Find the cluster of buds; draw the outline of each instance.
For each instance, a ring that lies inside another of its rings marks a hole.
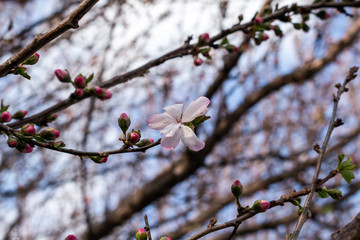
[[[88,77],[86,77],[81,74],[80,74],[76,77],[74,81],[72,80],[70,75],[68,71],[66,70],[57,69],[56,71],[55,69],[55,75],[61,83],[62,82],[67,83],[71,83],[75,88],[75,92],[74,90],[73,96],[77,97],[81,97],[86,93],[90,93],[102,100],[106,100],[111,98],[112,94],[109,90],[105,90],[98,86],[92,87],[91,89],[87,89],[87,86],[89,82],[93,79],[93,74],[92,74]]]
[[[0,115],[0,122],[2,123],[9,122],[13,119],[15,119],[20,120],[24,118],[28,112],[24,110],[20,110],[12,114],[8,111],[9,105],[5,106],[1,104]]]
[[[107,89],[105,90],[98,86],[96,86],[92,88],[91,91],[95,96],[102,100],[106,100],[111,98],[112,97],[112,93]]]
[[[209,53],[210,52],[210,48],[209,47],[206,47],[202,48],[196,49],[196,53],[194,53],[194,64],[195,66],[199,66],[203,64],[203,60],[199,57],[199,54],[208,59],[211,59],[211,57]],[[204,33],[199,36],[197,44],[195,44],[195,47],[200,47],[206,45],[210,43],[210,37],[208,33]]]
[[[147,236],[146,231],[142,228],[140,228],[135,234],[135,239],[138,240],[147,240]]]
[[[154,143],[154,140],[150,138],[145,138],[141,140],[141,135],[140,130],[137,131],[133,129],[128,133],[127,132],[131,124],[131,120],[126,113],[122,113],[118,119],[118,125],[122,131],[123,133],[123,138],[120,138],[124,143],[130,146],[136,145],[138,147],[143,147],[151,144]]]
[[[9,135],[8,138],[7,143],[9,147],[14,148],[23,153],[29,153],[33,151],[34,145],[29,141],[34,139],[34,140],[42,142],[48,142],[48,141],[52,142],[60,136],[60,132],[54,128],[50,127],[44,129],[38,133],[36,133],[36,128],[35,130],[34,124],[26,124],[21,127],[21,129],[16,131],[13,135]],[[64,146],[63,142],[54,142],[54,147],[59,147]]]
[[[31,78],[26,71],[28,69],[22,65],[32,65],[36,64],[39,60],[40,56],[38,53],[34,53],[17,67],[11,70],[10,73],[17,75],[20,75],[28,79],[30,79]]]

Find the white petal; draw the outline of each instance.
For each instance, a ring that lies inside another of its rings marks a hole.
[[[158,130],[165,128],[167,126],[172,123],[177,123],[176,119],[166,113],[161,113],[163,114],[155,114],[149,117],[148,116],[147,123],[150,128]]]
[[[181,132],[181,124],[172,124],[168,126],[163,130],[160,132],[164,132],[164,134],[161,140],[161,146],[166,150],[171,150],[173,149],[179,144]]]
[[[182,125],[181,128],[181,139],[185,146],[189,147],[190,149],[194,151],[198,151],[204,148],[205,144],[203,141],[199,140],[191,128],[187,127],[189,126]]]
[[[175,104],[164,108],[167,114],[168,114],[175,118],[176,120],[180,121],[181,116],[183,108],[183,104]]]
[[[183,112],[182,122],[190,122],[196,118],[197,117],[204,115],[208,112],[209,109],[206,107],[209,105],[210,101],[209,99],[203,96],[201,97],[200,97],[196,100],[191,102],[184,112],[184,114]]]

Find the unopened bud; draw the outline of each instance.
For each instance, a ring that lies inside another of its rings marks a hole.
[[[262,35],[262,40],[265,41],[269,39],[269,38],[268,34],[264,33]]]
[[[133,131],[135,130],[131,131],[128,135],[127,140],[134,144],[138,142],[140,140],[141,136],[140,132],[138,131]]]
[[[200,35],[199,38],[199,44],[209,43],[210,39],[210,38],[208,33],[204,33]]]
[[[36,131],[33,124],[25,124],[21,129],[21,131],[20,129],[21,133],[27,136],[31,136],[35,134]]]
[[[72,235],[68,235],[65,239],[66,240],[77,240],[77,237],[76,236],[71,234]]]
[[[260,17],[256,17],[254,20],[255,24],[259,25],[259,24],[263,23],[263,19]]]
[[[143,147],[151,144],[154,143],[154,140],[150,138],[147,138],[143,139],[136,144],[136,146],[141,147]]]
[[[8,122],[12,119],[12,115],[7,111],[3,111],[5,112],[2,112],[0,118],[1,122]]]
[[[85,79],[80,75],[81,76],[77,76],[74,81],[75,86],[78,88],[84,88],[85,84]]]
[[[7,143],[9,147],[14,148],[18,146],[18,142],[17,138],[13,136],[9,136],[7,142]]]
[[[40,57],[38,53],[35,53],[32,55],[21,64],[26,65],[33,65],[37,63],[39,59],[39,57]]]
[[[83,89],[77,88],[74,93],[74,95],[78,97],[82,97],[84,94],[84,93]]]
[[[239,180],[238,180],[234,181],[234,182],[231,187],[231,191],[235,197],[236,198],[238,199],[242,193],[243,191],[243,186]]]
[[[69,73],[65,70],[57,69],[56,71],[55,69],[55,74],[59,81],[64,82],[71,82],[71,79]]]
[[[18,119],[20,120],[24,118],[28,112],[24,110],[20,110],[16,112],[12,117],[14,119]]]
[[[28,144],[26,144],[24,150],[23,148],[22,153],[31,153],[33,151],[33,147],[32,147]]]
[[[136,232],[135,236],[135,239],[138,240],[147,240],[147,238],[146,231],[142,228],[141,228]]]
[[[99,97],[100,96],[104,93],[103,89],[97,86],[94,87],[90,90],[92,91],[94,95]]]
[[[195,66],[200,66],[203,62],[203,60],[199,58],[195,58],[194,61]]]
[[[342,192],[340,190],[336,189],[329,189],[325,191],[334,199],[341,199],[342,197]]]
[[[111,98],[112,97],[112,93],[108,90],[105,90],[104,96],[102,98],[103,100],[107,100]]]
[[[131,123],[131,121],[129,117],[128,117],[126,113],[122,113],[118,119],[118,124],[121,129],[125,135],[126,133],[126,132],[128,129]]]
[[[270,203],[264,200],[258,200],[256,201],[255,201],[252,207],[253,210],[257,212],[264,212],[270,207]]]
[[[46,128],[40,132],[40,135],[43,139],[48,140],[54,140],[60,136],[60,132],[54,128],[53,127],[49,127],[47,128]]]
[[[101,163],[106,163],[108,159],[108,157],[93,156],[89,156],[90,159],[96,163],[103,164]]]

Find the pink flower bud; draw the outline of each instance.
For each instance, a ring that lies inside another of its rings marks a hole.
[[[128,141],[129,141],[134,144],[138,142],[140,138],[140,136],[139,132],[133,131],[129,133],[128,136]]]
[[[76,236],[71,234],[72,235],[68,235],[65,239],[66,240],[77,240],[77,237]]]
[[[146,231],[142,228],[141,228],[136,232],[135,236],[135,239],[138,240],[147,240],[147,238]]]
[[[77,76],[74,82],[77,88],[84,88],[85,84],[85,79],[81,76]]]
[[[264,212],[270,207],[270,203],[264,200],[259,200],[255,201],[252,207],[252,209],[256,211],[257,212]]]
[[[74,95],[78,97],[82,97],[84,94],[84,93],[83,89],[77,88],[74,93]]]
[[[14,148],[18,146],[18,142],[17,138],[13,136],[9,136],[8,140],[7,141],[8,146],[12,148]]]
[[[34,135],[36,131],[33,124],[25,124],[21,129],[21,133],[25,135],[30,136]]]
[[[55,74],[59,81],[64,82],[71,82],[71,79],[69,73],[65,70],[57,69],[56,71],[55,69]]]
[[[109,99],[112,97],[112,93],[108,90],[105,90],[105,91],[104,95],[102,99],[104,100],[108,100]]]
[[[33,151],[33,147],[32,147],[28,144],[26,144],[24,150],[23,148],[22,153],[31,153]]]
[[[143,147],[151,144],[154,143],[154,140],[150,138],[150,139],[148,138],[144,138],[146,139],[143,139],[136,144],[136,146],[141,147]]]
[[[131,123],[131,121],[129,117],[128,117],[126,113],[122,113],[118,119],[118,124],[121,129],[125,135],[126,133],[126,132],[128,129]]]
[[[203,62],[203,60],[199,58],[195,58],[194,61],[195,66],[200,66]]]
[[[106,163],[108,159],[108,157],[103,157],[101,162],[104,163]]]
[[[208,33],[204,33],[200,35],[199,38],[199,43],[201,44],[205,43],[209,43],[210,39],[210,38]]]
[[[24,118],[28,112],[24,110],[20,110],[16,112],[12,117],[14,119],[20,119],[20,120]]]
[[[234,182],[231,187],[231,191],[235,197],[236,198],[238,199],[242,193],[243,191],[243,186],[239,180],[238,180],[234,181]]]
[[[12,118],[11,114],[7,111],[5,111],[1,113],[1,117],[0,118],[1,122],[9,122]]]
[[[23,62],[23,65],[33,65],[37,63],[39,59],[40,55],[37,53],[35,53],[32,55]]]
[[[94,96],[100,96],[104,93],[103,89],[97,86],[96,86],[92,88],[92,92],[96,95]]]
[[[263,32],[262,39],[264,41],[265,41],[269,39],[269,38],[268,34],[264,33]]]
[[[60,132],[54,128],[53,127],[49,127],[47,128],[46,128],[40,132],[40,135],[43,139],[48,140],[54,140],[60,136]]]
[[[260,17],[256,17],[254,20],[255,24],[259,24],[263,23],[263,19]]]

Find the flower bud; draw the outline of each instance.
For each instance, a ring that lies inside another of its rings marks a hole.
[[[72,235],[68,235],[65,239],[66,240],[77,240],[77,237],[76,236],[71,234]]]
[[[264,33],[262,35],[262,40],[265,41],[269,39],[269,38],[268,34]]]
[[[329,189],[325,191],[334,199],[341,199],[342,197],[342,192],[340,190],[336,189]]]
[[[230,53],[239,51],[238,50],[238,48],[236,46],[229,44],[230,45],[226,45],[225,49]]]
[[[142,228],[141,228],[136,232],[135,236],[135,239],[138,240],[147,240],[147,238],[146,231]]]
[[[27,136],[31,136],[35,134],[36,131],[33,124],[25,124],[21,129],[21,131],[20,129],[21,133]]]
[[[270,203],[264,200],[258,200],[256,201],[255,201],[252,207],[253,210],[257,212],[264,212],[270,207]]]
[[[243,186],[239,180],[238,180],[234,181],[234,182],[231,187],[231,191],[235,197],[236,198],[238,199],[242,193],[243,191]]]
[[[5,112],[2,112],[0,118],[1,122],[9,122],[12,118],[11,114],[7,111],[3,111]]]
[[[209,35],[208,33],[204,33],[199,36],[199,41],[198,39],[199,44],[209,43],[210,39]]]
[[[161,237],[160,240],[171,240],[171,238],[167,237]]]
[[[84,93],[83,89],[77,88],[74,93],[74,95],[78,97],[82,97],[84,94]]]
[[[195,58],[194,61],[195,66],[200,66],[203,62],[203,60],[199,58]]]
[[[136,144],[136,146],[141,147],[143,147],[151,144],[154,143],[154,140],[150,138],[147,138],[143,139]]]
[[[20,110],[16,112],[12,117],[14,119],[18,119],[20,120],[24,118],[28,112],[24,110]]]
[[[105,90],[104,96],[102,98],[103,100],[107,100],[111,98],[112,97],[112,93],[108,90]]]
[[[71,79],[69,73],[65,70],[57,69],[56,71],[55,69],[55,74],[59,81],[64,82],[71,82]]]
[[[60,136],[60,132],[54,128],[53,127],[49,127],[47,128],[46,128],[40,132],[40,135],[43,139],[48,140],[54,140]]]
[[[141,136],[140,132],[138,131],[133,131],[135,130],[131,131],[128,135],[128,139],[127,140],[134,144],[138,142],[140,140]]]
[[[263,19],[260,17],[256,17],[254,20],[255,24],[259,25],[259,24],[263,23]]]
[[[81,76],[77,76],[75,79],[74,83],[77,88],[84,88],[85,84],[85,79]]]
[[[91,90],[95,96],[99,97],[103,95],[104,94],[104,90],[101,88],[97,86],[96,86],[91,89]]]
[[[37,63],[39,59],[39,57],[40,57],[38,53],[34,53],[34,54],[25,60],[22,64],[25,65],[33,65]]]
[[[31,153],[33,151],[33,147],[32,147],[28,144],[26,144],[24,150],[23,148],[22,153]]]
[[[108,159],[108,157],[93,156],[89,156],[89,157],[93,162],[101,164],[104,163],[106,163]]]
[[[56,120],[58,116],[55,112],[54,114],[52,114],[46,118],[46,122],[48,123],[52,122]]]
[[[8,146],[12,148],[14,148],[18,146],[18,140],[17,138],[13,136],[9,136],[7,142]]]
[[[121,129],[125,135],[126,133],[126,132],[128,129],[131,123],[131,121],[129,117],[128,117],[126,113],[122,113],[118,119],[118,124]]]

